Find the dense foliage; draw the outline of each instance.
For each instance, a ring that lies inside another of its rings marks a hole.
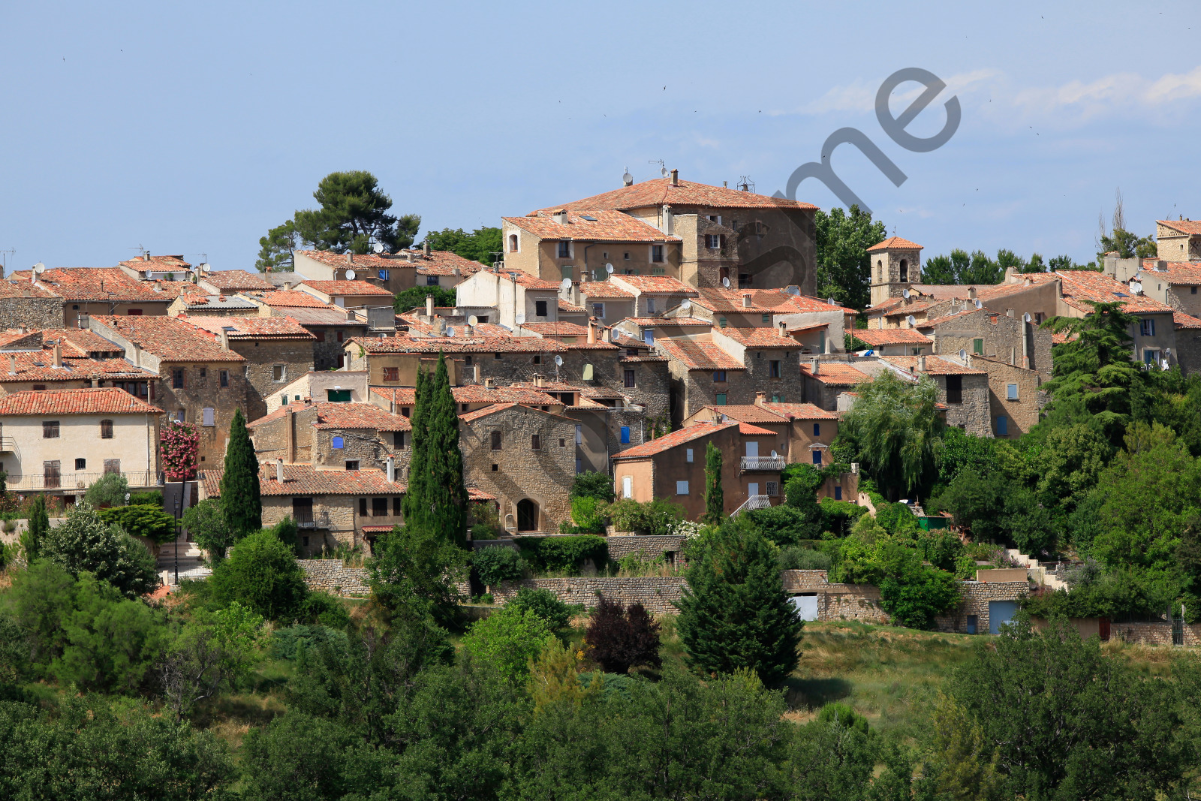
[[[169,542],[175,538],[175,518],[163,511],[148,504],[132,504],[128,506],[120,506],[96,510],[101,520],[112,525],[116,525],[133,536],[145,538],[157,543]]]
[[[220,501],[225,520],[237,538],[261,529],[262,511],[258,460],[241,410],[237,409],[232,420],[224,463],[224,470],[220,483]]]
[[[597,607],[592,612],[584,638],[585,647],[587,656],[597,662],[606,673],[626,673],[633,667],[659,668],[662,662],[659,653],[659,624],[654,622],[641,603],[632,604],[627,610],[620,602],[610,601],[602,596]]]
[[[85,502],[81,502],[68,512],[66,519],[59,525],[48,529],[37,546],[40,556],[58,564],[74,577],[86,572],[110,584],[131,599],[152,590],[157,583],[155,560],[143,545],[117,526],[106,522]]]
[[[832,208],[828,213],[820,209],[815,213],[816,277],[817,295],[822,298],[833,298],[836,303],[850,308],[865,309],[870,301],[870,260],[867,249],[888,237],[884,222],[872,220],[872,215],[853,204],[848,212],[838,207]]]
[[[427,234],[426,241],[433,251],[450,251],[464,258],[491,266],[495,257],[503,252],[501,228],[484,226],[468,233],[460,229],[445,229]]]

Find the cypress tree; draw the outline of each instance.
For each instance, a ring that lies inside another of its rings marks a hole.
[[[706,511],[702,522],[718,526],[724,518],[724,493],[722,485],[722,477],[723,461],[721,451],[710,441],[706,450],[706,465],[705,469],[706,481],[705,493]]]
[[[676,604],[680,611],[678,627],[691,667],[703,674],[730,674],[742,668],[754,670],[766,686],[780,686],[796,666],[802,624],[784,593],[774,554],[768,542],[749,525],[741,520],[728,520],[705,544],[701,558],[689,568],[683,598]]]
[[[416,526],[426,520],[422,510],[429,507],[424,503],[426,480],[426,465],[429,439],[428,434],[428,390],[430,382],[419,365],[417,372],[415,388],[415,405],[410,420],[412,428],[412,437],[408,481],[406,492],[403,502],[403,513],[406,526]]]
[[[224,473],[220,483],[220,502],[226,521],[238,539],[261,528],[262,513],[258,463],[241,409],[235,412],[231,425],[224,465]]]
[[[39,557],[41,548],[49,531],[49,519],[44,495],[37,495],[33,501],[30,512],[27,532],[20,538],[25,551],[26,563],[30,564]]]
[[[466,545],[466,531],[468,499],[463,476],[463,459],[459,444],[459,422],[444,355],[440,354],[435,374],[427,392],[430,406],[428,419],[429,443],[425,456],[427,461],[425,496],[431,527],[449,541],[461,545]]]

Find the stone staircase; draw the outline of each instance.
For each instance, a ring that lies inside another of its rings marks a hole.
[[[176,558],[178,554],[178,575],[180,580],[205,578],[211,574],[211,569],[205,565],[203,552],[193,543],[188,541],[182,534],[176,541],[163,544],[160,548],[157,559],[157,568],[160,579],[164,585],[176,585]]]
[[[1007,548],[1006,553],[1013,562],[1026,568],[1029,579],[1038,585],[1046,587],[1052,590],[1067,589],[1066,583],[1050,572],[1035,559],[1013,548]]]

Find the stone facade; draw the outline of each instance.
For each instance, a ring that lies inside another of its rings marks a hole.
[[[858,620],[872,623],[887,624],[890,617],[880,608],[880,591],[872,585],[832,584],[827,582],[827,570],[786,570],[781,573],[785,592],[791,595],[816,595],[818,599],[818,621]]]
[[[683,536],[665,535],[663,536],[613,536],[607,538],[608,552],[610,560],[617,560],[631,555],[642,554],[652,558],[662,555],[668,556],[680,554],[687,539]]]
[[[529,579],[504,583],[492,591],[495,604],[503,605],[516,596],[521,588],[545,589],[555,594],[558,599],[568,604],[580,604],[589,609],[598,606],[600,597],[628,605],[640,602],[650,614],[674,614],[679,611],[673,604],[682,598],[686,582],[683,577],[649,577],[627,578],[603,577],[555,578]]]
[[[952,614],[935,618],[939,632],[968,632],[968,616],[975,616],[977,620],[977,633],[990,633],[990,613],[989,602],[994,601],[1018,601],[1026,597],[1029,591],[1029,582],[985,582],[963,581],[960,586],[962,600],[959,606]]]
[[[1040,410],[1045,402],[1045,393],[1040,390],[1044,379],[1040,372],[1026,369],[988,358],[972,357],[970,361],[974,368],[986,370],[989,396],[988,408],[991,415],[991,429],[994,436],[1015,439],[1027,432],[1038,423]],[[1010,386],[1016,386],[1016,397],[1010,398]],[[1003,432],[998,419],[1003,415],[1006,419]]]
[[[245,375],[251,391],[247,403],[248,420],[254,420],[268,413],[266,397],[279,394],[290,382],[314,369],[314,350],[312,340],[247,340],[230,340],[230,349],[246,358]]]
[[[897,247],[870,251],[870,299],[873,307],[892,297],[900,297],[903,290],[921,282],[920,248]]]
[[[29,329],[64,328],[64,299],[60,297],[23,297],[6,293],[0,299],[0,331],[16,329],[23,326]]]
[[[960,428],[972,435],[982,437],[991,437],[991,417],[989,376],[980,374],[962,374],[956,375],[936,374],[930,376],[938,386],[938,401],[948,405],[946,420],[949,425]],[[948,403],[947,380],[954,381],[957,377],[961,384],[960,403]]]
[[[1116,637],[1121,638],[1124,642],[1160,646],[1173,646],[1172,624],[1162,620],[1162,622],[1111,623],[1111,638]],[[1182,645],[1186,647],[1201,647],[1201,624],[1184,624],[1182,628],[1183,640]]]
[[[986,308],[953,317],[928,328],[920,324],[916,327],[934,340],[934,353],[954,357],[962,350],[968,354],[979,355],[1005,362],[1027,367],[1040,373],[1048,381],[1051,375],[1052,332],[1033,322],[1025,323],[1020,315],[1013,317]],[[959,309],[961,301],[949,301],[942,313],[931,310],[930,314],[935,316],[939,313],[950,314]]]
[[[364,597],[370,594],[368,583],[368,571],[364,568],[346,568],[340,559],[298,559],[298,563],[305,573],[305,581],[309,590],[324,592],[332,595],[346,597]]]

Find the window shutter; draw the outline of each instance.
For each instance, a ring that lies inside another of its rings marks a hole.
[[[215,426],[215,408],[207,407],[202,409],[202,425],[210,427]]]

